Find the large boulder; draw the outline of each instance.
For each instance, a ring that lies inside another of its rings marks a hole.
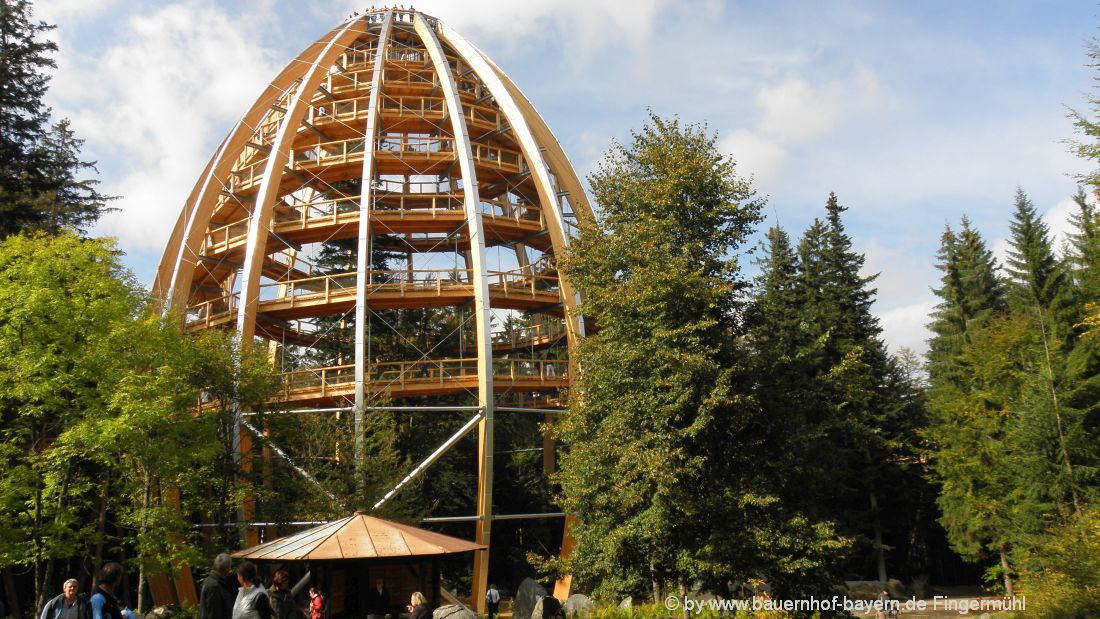
[[[528,578],[522,581],[515,595],[513,607],[513,619],[530,619],[532,613],[539,598],[547,596],[549,592],[541,585],[532,579]]]
[[[439,607],[433,611],[433,619],[478,619],[477,613],[463,606],[454,604]]]
[[[633,603],[632,597],[628,596],[620,602],[617,609],[623,610],[627,610],[632,609]]]
[[[567,619],[560,601],[551,596],[547,595],[538,599],[529,619]]]
[[[567,617],[578,617],[582,618],[586,617],[595,605],[588,596],[578,593],[570,596],[563,604],[563,609]]]

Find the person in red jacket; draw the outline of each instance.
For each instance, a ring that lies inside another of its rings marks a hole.
[[[309,607],[310,611],[310,619],[325,619],[325,598],[316,587],[311,587],[309,591],[310,595],[310,603]]]

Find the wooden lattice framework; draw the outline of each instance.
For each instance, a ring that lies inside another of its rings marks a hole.
[[[553,265],[591,209],[576,174],[552,132],[512,81],[483,53],[440,21],[411,9],[377,9],[354,15],[308,47],[276,76],[219,147],[185,203],[159,267],[153,289],[166,311],[179,312],[187,329],[236,328],[242,346],[310,346],[316,339],[310,322],[318,317],[355,315],[355,363],[288,371],[274,408],[345,410],[354,415],[358,456],[362,451],[363,412],[376,392],[430,406],[432,397],[467,392],[476,396],[475,416],[463,428],[478,431],[477,543],[489,546],[493,511],[494,417],[512,411],[543,413],[548,420],[562,409],[559,394],[577,373],[568,354],[585,328],[573,311],[579,296]],[[462,359],[381,360],[368,358],[366,328],[375,309],[463,306],[471,308],[476,342]],[[301,259],[302,248],[314,242],[356,238],[358,261],[353,271],[316,275]],[[410,255],[407,270],[372,271],[368,259],[375,246],[397,247]],[[531,327],[519,334],[501,332],[490,319],[496,311],[522,312],[531,317]],[[488,574],[487,550],[475,557],[473,602],[483,607]],[[443,249],[457,254],[454,269],[412,268]],[[236,440],[240,453],[251,452],[250,425],[240,417]],[[358,194],[335,189],[350,179],[362,179]],[[553,467],[552,445],[543,456],[546,468]],[[438,453],[458,441],[454,436]]]

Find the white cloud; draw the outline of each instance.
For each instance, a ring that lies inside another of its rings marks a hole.
[[[533,38],[552,37],[559,41],[567,58],[577,63],[585,62],[597,51],[605,47],[626,44],[632,47],[641,46],[647,41],[662,8],[675,5],[671,0],[634,0],[628,4],[594,0],[525,0],[521,2],[501,2],[497,0],[422,0],[414,4],[416,9],[441,19],[471,41],[503,40],[510,45],[520,45]],[[354,0],[340,0],[347,11],[362,10],[363,2]],[[375,0],[374,5],[388,5],[392,3]]]
[[[761,88],[755,96],[755,103],[762,113],[754,129],[737,129],[724,136],[719,146],[742,164],[742,174],[753,174],[761,183],[777,178],[786,163],[791,147],[828,134],[844,124],[866,116],[876,108],[883,98],[874,72],[865,67],[857,67],[850,76],[815,85],[799,77],[789,77],[774,85]]]
[[[104,191],[123,196],[115,205],[121,211],[102,218],[95,232],[118,236],[124,248],[161,250],[187,196],[218,141],[277,71],[269,52],[258,44],[260,23],[237,19],[221,8],[200,0],[185,0],[130,19],[123,25],[124,34],[100,58],[83,58],[62,66],[51,96],[57,100],[58,115],[72,117],[75,129],[98,152],[112,152],[123,170],[116,181],[105,183]]]
[[[1065,198],[1047,211],[1042,217],[1050,232],[1052,244],[1056,252],[1060,252],[1064,243],[1068,241],[1068,234],[1073,230],[1070,221],[1070,216],[1078,212],[1078,206],[1072,198]]]
[[[741,129],[729,134],[720,141],[719,147],[723,152],[732,153],[739,174],[743,176],[753,175],[756,186],[765,185],[777,177],[788,157],[788,153],[781,143],[751,130]]]
[[[899,307],[883,312],[878,315],[883,331],[883,337],[892,352],[897,353],[902,346],[908,348],[918,355],[923,355],[928,349],[927,340],[932,336],[926,325],[929,321],[929,316],[937,303],[934,297],[927,295],[925,299],[908,305]]]
[[[78,17],[86,17],[101,12],[114,4],[117,0],[47,0],[49,1],[36,3],[34,7],[34,18],[52,24],[58,24],[67,18]]]

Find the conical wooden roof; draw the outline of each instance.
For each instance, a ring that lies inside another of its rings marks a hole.
[[[351,516],[233,553],[233,558],[255,560],[324,560],[390,558],[428,556],[484,550],[485,546],[445,535],[357,513]]]

